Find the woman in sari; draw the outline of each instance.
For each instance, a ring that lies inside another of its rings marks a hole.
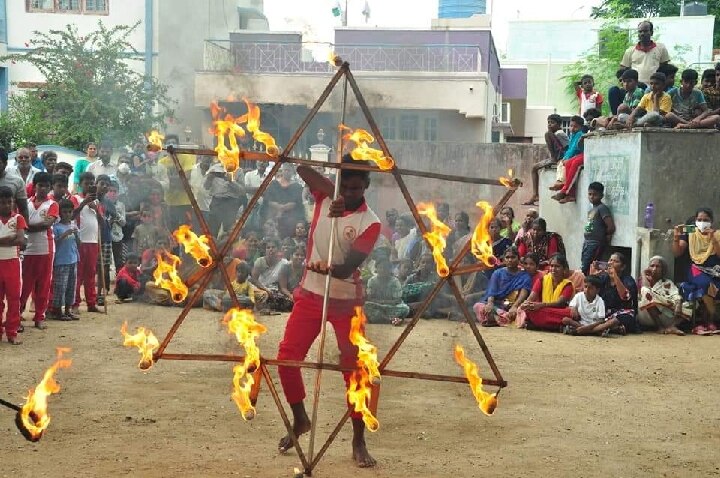
[[[622,253],[613,253],[608,260],[607,272],[603,272],[597,275],[603,283],[599,293],[604,302],[606,311],[606,321],[594,329],[592,333],[600,333],[604,335],[613,332],[624,335],[628,332],[640,332],[637,316],[638,308],[638,291],[636,282],[627,271],[627,259]]]
[[[720,231],[716,231],[713,227],[714,216],[712,210],[705,208],[699,208],[695,216],[695,225],[682,225],[676,226],[672,246],[673,253],[677,258],[688,251],[692,262],[686,283],[682,285],[683,295],[687,300],[701,299],[704,306],[700,314],[705,325],[696,326],[697,333],[702,334],[718,330],[714,324],[715,302],[720,286],[720,242]]]
[[[684,332],[677,328],[677,319],[680,315],[680,307],[682,299],[678,290],[674,283],[667,278],[668,265],[662,256],[655,256],[650,259],[648,268],[643,273],[643,281],[639,296],[639,304],[638,319],[641,326],[655,329],[660,333],[665,334],[684,335]]]
[[[570,312],[568,304],[574,295],[574,289],[571,283],[567,278],[569,274],[569,264],[564,256],[557,254],[550,258],[550,273],[546,274],[543,279],[535,284],[526,302],[522,303],[516,322],[519,328],[525,327],[544,330],[561,331],[563,317],[569,316]]]
[[[489,282],[487,290],[482,301],[475,304],[473,308],[478,320],[482,326],[506,326],[515,321],[519,307],[528,296],[532,285],[531,277],[527,272],[519,268],[519,256],[516,247],[510,247],[505,251],[504,260],[505,267],[495,270]]]
[[[269,309],[276,311],[286,312],[292,309],[293,302],[284,295],[280,290],[279,284],[280,272],[287,260],[280,257],[278,249],[279,244],[276,239],[269,239],[265,238],[265,255],[257,259],[252,270],[252,281],[254,285],[268,294],[266,305]]]
[[[504,256],[505,251],[512,245],[512,241],[509,238],[501,236],[502,222],[499,218],[495,218],[489,223],[488,231],[492,242],[493,256],[499,260],[494,267],[486,269],[484,273],[489,280],[494,272],[503,266],[500,262]],[[466,235],[465,240],[469,239]]]
[[[518,246],[518,250],[521,258],[525,257],[525,255],[531,252],[537,254],[540,260],[540,269],[544,271],[550,271],[550,266],[549,259],[554,255],[558,254],[564,256],[565,252],[565,248],[562,238],[559,234],[552,232],[547,232],[547,228],[546,221],[542,218],[538,218],[532,222],[532,228],[528,234],[524,235]]]

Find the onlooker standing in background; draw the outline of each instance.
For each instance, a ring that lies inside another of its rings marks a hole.
[[[84,174],[90,164],[96,161],[97,151],[97,147],[96,143],[92,142],[86,146],[86,158],[78,160],[75,164],[74,169],[73,191],[78,194],[82,193],[81,186],[81,179],[83,172]]]
[[[82,192],[75,197],[79,204],[73,213],[78,225],[79,253],[75,299],[73,306],[73,314],[78,314],[81,300],[80,289],[84,288],[86,304],[88,312],[98,312],[97,303],[96,276],[96,270],[99,254],[98,248],[99,234],[99,222],[98,215],[101,208],[97,200],[97,188],[95,184],[95,179],[92,173],[84,172],[80,179],[80,185]]]
[[[78,316],[71,311],[74,302],[77,276],[77,265],[79,258],[77,243],[77,234],[78,230],[73,219],[74,204],[69,199],[59,199],[60,220],[53,225],[54,242],[56,247],[53,267],[52,284],[52,304],[49,310],[51,318],[59,320],[79,320]]]
[[[280,171],[277,177],[269,186],[265,194],[265,200],[263,206],[263,216],[265,219],[270,218],[276,218],[278,226],[278,232],[281,239],[292,236],[296,224],[305,218],[302,196],[303,189],[301,185],[294,181],[295,170],[292,164],[286,163],[281,166]]]
[[[32,142],[28,142],[25,146],[30,152],[31,165],[37,169],[43,172],[44,168],[42,159],[38,157],[38,152],[36,144]]]
[[[221,225],[224,233],[229,232],[233,226],[239,209],[246,204],[246,198],[244,189],[241,185],[231,180],[222,163],[217,162],[210,167],[206,176],[205,186],[211,199],[210,202],[210,225],[211,231],[217,238],[220,232]]]
[[[114,212],[108,218],[111,231],[113,263],[116,273],[124,266],[127,254],[126,244],[123,240],[124,236],[123,230],[126,224],[126,209],[124,203],[119,200],[119,186],[116,180],[111,179],[109,188],[105,198],[109,204],[114,208]]]
[[[16,158],[16,165],[8,168],[8,172],[19,177],[23,180],[24,187],[31,183],[35,174],[42,171],[32,166],[30,152],[27,148],[22,148],[17,151]]]
[[[8,155],[5,149],[0,147],[0,186],[8,187],[12,192],[15,203],[15,207],[25,220],[25,224],[27,224],[28,214],[27,196],[24,182],[21,178],[13,174],[10,174],[7,170]]]
[[[653,24],[649,21],[643,21],[638,24],[638,43],[628,48],[625,52],[621,61],[620,66],[626,68],[631,68],[637,70],[639,74],[639,81],[643,83],[648,83],[651,75],[655,73],[661,64],[668,63],[670,59],[667,49],[662,43],[656,43],[652,41],[652,37],[654,30]]]
[[[204,186],[206,175],[212,163],[212,157],[208,156],[199,156],[196,164],[190,173],[189,182],[201,213],[204,217],[208,225],[210,221],[210,209],[211,197],[208,190]],[[200,231],[198,219],[193,214],[193,227],[196,231]]]
[[[86,172],[91,172],[97,178],[103,175],[110,177],[117,177],[117,166],[111,163],[111,159],[113,151],[113,147],[111,143],[106,141],[103,141],[100,147],[99,154],[99,159],[88,165]]]
[[[19,255],[19,247],[25,244],[24,233],[27,227],[24,217],[13,212],[13,200],[14,192],[6,186],[0,186],[0,303],[7,300],[7,307],[4,321],[0,312],[0,339],[4,330],[8,342],[13,345],[19,345],[23,343],[16,335],[21,327],[20,320],[21,270]],[[0,157],[5,156],[5,164],[8,158],[3,149]]]
[[[182,224],[191,224],[190,216],[191,208],[191,203],[180,178],[179,173],[171,156],[168,154],[160,158],[158,162],[161,173],[166,178],[162,181],[165,191],[164,199],[168,209],[168,216],[170,232],[174,231]],[[189,176],[196,164],[196,156],[192,154],[177,154],[177,158],[186,176]],[[180,142],[176,135],[167,135],[165,142],[168,145],[176,145]]]

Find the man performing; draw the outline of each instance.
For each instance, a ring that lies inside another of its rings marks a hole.
[[[307,269],[299,285],[294,292],[294,307],[288,319],[284,336],[279,348],[278,359],[303,361],[308,351],[321,329],[323,297],[328,269],[328,252],[332,219],[336,218],[333,258],[329,270],[331,276],[327,320],[334,328],[340,352],[341,366],[354,367],[357,357],[357,348],[350,343],[349,336],[353,308],[363,303],[362,285],[358,268],[370,253],[379,235],[381,227],[380,221],[365,202],[364,193],[370,183],[368,171],[346,170],[341,171],[339,197],[333,201],[334,185],[319,173],[307,166],[301,166],[296,170],[316,199],[307,247]],[[287,400],[293,412],[294,422],[294,433],[297,437],[311,430],[311,423],[304,406],[305,392],[300,369],[292,367],[279,367],[280,380]],[[360,413],[353,412],[351,416],[353,429],[353,457],[359,467],[372,467],[377,463],[368,453],[364,438],[365,427]],[[291,436],[286,436],[279,443],[280,452],[286,452],[292,445]],[[351,372],[342,372],[347,386]],[[347,154],[342,162],[354,162]]]

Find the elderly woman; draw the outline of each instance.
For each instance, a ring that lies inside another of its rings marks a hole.
[[[684,333],[676,327],[676,319],[679,315],[679,311],[682,299],[678,290],[674,283],[667,278],[668,266],[666,260],[660,256],[655,256],[650,259],[648,268],[643,271],[643,281],[639,296],[638,321],[642,327],[657,329],[658,333],[667,334],[684,335]]]
[[[569,266],[565,257],[557,253],[550,258],[550,273],[546,274],[541,281],[535,284],[526,302],[521,304],[516,323],[521,328],[525,327],[544,330],[561,331],[562,327],[562,319],[570,314],[568,304],[574,295],[575,291],[569,279]]]
[[[506,326],[515,321],[520,306],[529,295],[532,285],[532,280],[529,273],[519,268],[520,261],[518,253],[515,247],[510,247],[505,252],[503,257],[505,266],[497,270],[493,273],[483,300],[475,304],[473,308],[478,320],[482,326]]]
[[[702,317],[706,325],[700,325],[692,332],[702,334],[717,331],[713,321],[715,310],[715,302],[720,285],[720,241],[720,233],[713,228],[714,216],[712,210],[705,208],[699,208],[695,216],[695,225],[676,225],[672,247],[673,253],[677,257],[688,251],[692,262],[686,283],[683,288],[683,295],[688,299],[692,300],[701,298],[704,305]]]
[[[606,335],[612,332],[624,335],[628,332],[640,332],[639,324],[637,319],[638,307],[638,291],[636,282],[627,271],[627,259],[622,253],[613,253],[608,260],[607,272],[598,274],[602,282],[600,293],[605,305],[606,313],[606,321],[595,328],[592,332]]]
[[[533,221],[531,229],[528,234],[524,235],[518,246],[518,250],[521,258],[525,257],[525,255],[531,252],[536,253],[540,260],[540,269],[547,272],[550,268],[549,258],[557,254],[565,256],[565,248],[562,238],[559,234],[552,232],[547,232],[547,226],[546,221],[542,218],[538,218]]]

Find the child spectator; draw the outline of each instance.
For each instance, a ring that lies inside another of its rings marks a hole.
[[[595,109],[601,112],[603,101],[603,96],[598,92],[594,90],[594,78],[590,75],[587,74],[582,76],[581,80],[576,86],[576,96],[578,97],[579,105],[579,112],[580,116],[584,116],[585,112],[590,109]]]
[[[410,311],[409,306],[402,301],[402,286],[397,278],[392,275],[392,264],[388,261],[381,261],[376,264],[376,275],[370,279],[367,286],[366,301],[364,307],[365,312],[369,323],[380,324],[393,324],[407,317]]]
[[[130,300],[142,293],[143,289],[142,284],[140,281],[141,271],[139,267],[139,257],[135,254],[129,254],[126,259],[124,266],[116,273],[115,290],[115,294],[121,302]]]
[[[78,225],[79,253],[75,300],[72,311],[76,316],[79,312],[79,306],[81,301],[80,290],[84,288],[85,298],[88,312],[99,312],[97,307],[96,270],[99,254],[98,244],[99,238],[99,211],[101,207],[97,200],[97,188],[95,184],[94,174],[85,172],[80,177],[80,188],[84,191],[76,196],[77,206],[73,213]]]
[[[572,299],[569,304],[572,317],[564,317],[562,321],[564,333],[570,335],[589,335],[594,333],[595,327],[601,324],[605,321],[605,304],[599,293],[602,282],[598,276],[590,275],[585,277],[583,291],[577,293]]]
[[[575,115],[570,119],[570,137],[568,147],[562,158],[562,161],[558,162],[556,174],[556,183],[549,189],[556,191],[562,189],[565,182],[565,162],[575,157],[583,152],[583,133],[584,119],[580,116]]]
[[[140,211],[140,223],[135,228],[133,234],[133,239],[134,253],[141,256],[148,250],[151,250],[157,243],[158,239],[164,236],[154,222],[150,211],[146,209]]]
[[[590,270],[590,266],[595,260],[599,259],[610,244],[615,230],[615,226],[612,214],[610,210],[602,201],[604,194],[604,186],[598,182],[592,182],[588,188],[588,199],[593,207],[588,213],[588,218],[585,227],[584,239],[581,256],[581,269],[584,275],[588,275]]]
[[[7,300],[7,310],[4,319],[0,315],[0,338],[2,337],[3,329],[9,343],[13,345],[19,345],[23,342],[17,337],[17,333],[22,330],[20,322],[21,268],[19,257],[19,247],[23,246],[25,242],[24,235],[27,225],[23,216],[13,212],[13,192],[8,186],[0,186],[0,304]]]
[[[617,110],[617,116],[612,117],[606,127],[611,128],[617,124],[622,126],[626,125],[629,115],[638,105],[642,99],[644,93],[642,89],[638,87],[638,72],[632,69],[628,69],[623,72],[621,79],[623,85],[624,97]]]
[[[662,126],[664,123],[664,116],[672,110],[672,99],[670,95],[664,91],[665,81],[665,75],[661,73],[654,73],[650,78],[650,82],[651,92],[644,95],[638,105],[632,112],[627,120],[627,129],[632,128],[638,117],[637,126]]]
[[[665,63],[667,64],[662,64],[657,68],[656,73],[660,73],[665,75],[665,79],[663,88],[665,92],[671,95],[674,93],[677,88],[675,86],[675,77],[678,70],[678,67],[669,63]],[[645,90],[646,94],[651,92],[652,89],[649,85]]]
[[[515,217],[514,210],[508,206],[504,206],[501,210],[498,216],[502,223],[502,228],[500,232],[501,237],[506,237],[513,241],[514,241],[515,237],[521,226],[520,222],[515,221]]]
[[[78,229],[73,219],[74,203],[67,199],[59,199],[59,206],[60,220],[53,225],[53,230],[55,245],[55,252],[52,277],[52,304],[49,310],[49,317],[56,320],[79,320],[79,316],[73,313],[71,309],[74,303],[77,277],[77,266],[79,259],[77,240]]]
[[[439,279],[436,270],[435,262],[431,253],[423,253],[419,260],[418,266],[412,273],[408,275],[403,286],[402,295],[403,300],[410,308],[413,314],[428,295]],[[435,312],[432,303],[424,313],[424,317],[428,318],[433,316]],[[401,325],[402,321],[394,321],[393,325]]]
[[[74,170],[72,166],[68,163],[64,162],[57,162],[54,169],[53,174],[62,175],[68,178],[72,175]]]
[[[112,246],[111,244],[113,262],[116,272],[120,270],[124,265],[127,253],[123,230],[126,224],[126,209],[124,203],[119,200],[119,183],[115,180],[111,180],[109,189],[106,195],[107,202],[114,207],[114,213],[109,216],[109,223],[111,230],[111,234]]]
[[[705,70],[703,74],[701,90],[705,98],[709,110],[713,111],[720,108],[720,90],[717,83],[720,78],[720,63],[717,63],[714,69]]]
[[[110,185],[110,178],[106,175],[99,175],[96,181],[97,194],[101,207],[99,211],[98,218],[100,230],[100,253],[97,263],[97,277],[98,292],[97,305],[105,305],[105,297],[110,291],[110,266],[113,260],[112,249],[111,219],[116,216],[115,204],[111,202],[107,196]]]
[[[48,296],[50,292],[55,242],[53,237],[52,226],[59,216],[58,204],[47,196],[51,187],[51,177],[48,173],[38,172],[33,178],[35,194],[28,202],[28,213],[29,213],[27,246],[25,250],[22,265],[22,288],[20,300],[21,311],[24,311],[28,299],[32,294],[35,305],[35,311],[33,320],[37,329],[47,329],[44,322],[48,304]]]
[[[702,92],[694,88],[697,83],[698,75],[697,71],[690,69],[682,71],[682,80],[681,87],[673,92],[671,96],[673,104],[672,112],[666,115],[666,120],[670,126],[674,124],[677,129],[701,129],[714,128],[720,118],[719,114],[712,114],[709,110]]]
[[[616,77],[619,83],[619,86],[617,85],[612,86],[609,88],[607,97],[608,101],[608,105],[610,110],[610,114],[614,116],[618,114],[618,107],[622,102],[625,95],[625,91],[623,90],[621,78],[624,72],[630,68],[622,67],[616,71]]]
[[[254,309],[258,305],[262,304],[268,299],[268,294],[253,285],[249,277],[251,270],[249,264],[245,261],[239,261],[236,267],[236,276],[232,283],[232,287],[241,308]],[[226,290],[215,290],[211,289],[205,291],[203,295],[203,307],[207,309],[225,312],[234,306],[232,299]]]
[[[294,249],[289,261],[283,265],[280,271],[278,284],[280,292],[286,296],[290,300],[294,303],[293,294],[294,289],[298,286],[304,274],[305,268],[306,249],[305,246],[299,246]]]
[[[547,122],[548,130],[545,134],[545,143],[549,153],[549,157],[534,164],[531,171],[532,183],[533,190],[531,199],[521,204],[529,206],[537,205],[539,198],[539,171],[556,164],[562,159],[567,149],[569,143],[569,139],[567,135],[562,129],[562,119],[560,115],[556,114],[552,114],[547,117]]]
[[[53,200],[59,203],[62,199],[66,199],[72,202],[76,208],[79,204],[75,196],[68,191],[68,176],[60,174],[56,174],[52,176],[52,191],[48,194],[48,198]]]

